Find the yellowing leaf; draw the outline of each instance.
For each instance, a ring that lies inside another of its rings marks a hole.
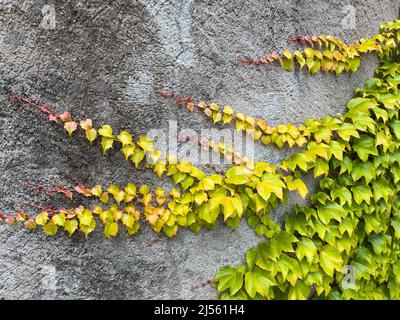
[[[311,239],[304,237],[298,242],[296,249],[296,255],[300,261],[301,260],[302,260],[304,256],[307,260],[310,264],[316,258],[317,250],[317,249],[314,243]]]
[[[227,170],[227,171],[225,175],[226,176],[225,181],[228,183],[237,185],[244,184],[248,182],[252,173],[248,168],[240,166],[234,166]]]
[[[35,221],[37,225],[39,225],[44,226],[47,222],[49,219],[48,213],[43,211],[44,212],[42,212],[35,217]]]
[[[127,145],[123,145],[123,148],[122,146],[121,150],[125,156],[126,161],[127,160],[133,155],[134,155],[135,147],[133,144],[129,144]]]
[[[69,121],[71,122],[66,122],[64,125],[65,130],[67,131],[70,136],[71,136],[73,132],[77,130],[77,123],[73,121]]]
[[[135,165],[137,168],[141,162],[144,158],[146,154],[145,152],[140,150],[141,149],[135,149],[133,156],[131,156],[131,160]]]
[[[85,119],[87,120],[82,120],[80,121],[80,125],[83,130],[87,131],[91,129],[93,124],[92,125],[92,120],[90,119]]]
[[[115,222],[111,222],[113,223],[107,223],[105,224],[104,233],[105,234],[107,238],[114,237],[115,237],[118,232],[118,224]]]
[[[49,235],[54,236],[56,235],[58,230],[58,226],[52,221],[50,221],[42,227],[45,229],[43,229],[45,233]]]
[[[66,217],[65,213],[61,213],[54,215],[52,218],[52,222],[58,226],[64,226],[66,222]]]
[[[129,214],[123,214],[122,218],[122,222],[126,227],[131,228],[132,228],[134,223],[135,223],[135,220],[133,216]]]
[[[113,145],[114,139],[112,138],[103,137],[102,139],[101,146],[102,144],[103,153],[104,155],[106,151],[113,147]]]
[[[68,232],[69,236],[70,236],[77,230],[78,226],[78,221],[75,219],[71,219],[73,220],[67,220],[64,225],[65,230]]]
[[[123,146],[129,145],[133,145],[132,138],[131,134],[127,131],[122,131],[117,137],[120,142],[121,142]]]
[[[92,129],[86,130],[86,137],[89,141],[91,144],[97,137],[97,132],[94,128],[90,128]]]
[[[91,192],[94,196],[101,197],[102,193],[102,189],[101,185],[96,185],[95,187],[91,189]]]
[[[286,182],[286,184],[288,188],[289,191],[297,190],[302,198],[305,199],[308,193],[308,189],[304,182],[300,179],[295,179],[291,176],[288,176]]]
[[[103,137],[112,139],[114,138],[113,133],[113,132],[112,128],[108,125],[103,125],[98,131],[99,135],[101,135]]]
[[[138,141],[137,143],[143,150],[145,152],[153,150],[153,141],[151,140],[146,136],[142,136]]]
[[[320,264],[322,268],[328,276],[332,277],[334,273],[335,270],[341,272],[342,270],[343,264],[343,260],[342,256],[338,250],[334,247],[330,245],[326,245],[320,250],[319,255]]]
[[[157,176],[161,178],[161,177],[166,170],[166,163],[164,160],[163,162],[159,162],[155,164],[154,169],[154,170],[157,174]]]

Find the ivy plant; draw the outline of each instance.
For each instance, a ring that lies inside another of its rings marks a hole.
[[[321,119],[309,119],[302,125],[286,124],[271,126],[264,120],[238,113],[230,106],[220,107],[217,103],[196,102],[159,89],[161,95],[175,99],[176,103],[191,112],[200,111],[216,125],[231,126],[265,145],[273,144],[279,147],[301,146],[301,150],[275,165],[265,162],[255,162],[222,143],[211,141],[200,143],[232,160],[232,165],[227,171],[208,174],[185,160],[178,161],[172,154],[165,159],[146,135],[134,140],[128,131],[116,132],[108,124],[98,127],[89,119],[77,119],[68,112],[58,115],[46,104],[39,104],[12,92],[10,99],[17,104],[39,110],[55,125],[62,126],[71,137],[81,134],[94,146],[100,145],[105,154],[112,148],[120,150],[136,170],[152,170],[160,179],[167,177],[173,180],[175,187],[169,191],[159,187],[152,191],[147,185],[137,185],[132,182],[126,185],[92,186],[77,185],[73,188],[59,186],[54,189],[31,185],[26,186],[50,195],[59,194],[74,201],[77,195],[93,199],[96,205],[91,208],[76,204],[71,209],[46,207],[28,204],[32,210],[22,210],[14,214],[0,214],[0,220],[10,224],[23,223],[27,229],[41,229],[50,236],[65,231],[70,236],[80,231],[87,237],[100,225],[108,238],[124,230],[130,235],[137,233],[145,220],[155,231],[173,238],[182,226],[198,233],[202,227],[211,228],[216,224],[220,216],[227,225],[235,229],[244,217],[257,234],[266,238],[259,245],[247,250],[245,264],[221,267],[213,281],[221,299],[400,299],[400,185],[400,104],[400,20],[382,24],[378,35],[348,45],[331,36],[301,36],[291,39],[305,46],[304,50],[277,52],[257,59],[241,57],[240,63],[261,65],[278,62],[284,70],[303,69],[312,74],[320,72],[333,73],[356,72],[360,66],[362,54],[375,53],[380,61],[373,78],[368,79],[363,87],[357,88],[343,115],[326,116]],[[285,203],[288,192],[298,192],[302,198],[309,197],[309,206],[297,206],[281,227],[268,214],[281,203]],[[319,179],[319,189],[310,195],[303,178],[308,173]],[[343,286],[346,265],[354,271],[354,286]]]

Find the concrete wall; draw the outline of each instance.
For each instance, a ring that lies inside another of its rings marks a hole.
[[[371,76],[376,62],[373,56],[364,57],[361,69],[355,74],[309,76],[304,72],[288,73],[275,66],[249,67],[233,63],[239,55],[259,55],[286,48],[288,36],[302,34],[332,34],[349,42],[376,34],[380,22],[397,19],[399,0],[313,1],[288,0],[280,1],[250,0],[227,1],[203,0],[63,0],[38,0],[32,1],[0,0],[0,211],[15,212],[18,201],[47,202],[41,195],[21,190],[21,181],[51,185],[74,185],[81,182],[87,185],[135,182],[158,186],[161,182],[151,173],[136,173],[121,155],[112,153],[102,158],[99,148],[88,146],[83,139],[70,139],[62,130],[49,125],[36,112],[11,105],[7,100],[7,94],[11,89],[53,105],[57,111],[69,110],[81,117],[90,117],[99,124],[109,123],[118,130],[128,129],[138,135],[145,134],[152,128],[167,128],[170,120],[177,121],[179,127],[198,130],[211,127],[202,115],[179,111],[173,103],[154,94],[153,87],[164,86],[180,94],[231,105],[247,114],[265,118],[274,124],[289,122],[299,124],[308,118],[335,114],[343,111],[355,88]],[[244,222],[235,232],[223,225],[196,235],[187,230],[180,231],[177,237],[154,242],[156,235],[146,227],[134,238],[123,235],[109,241],[98,231],[85,241],[82,236],[50,238],[40,232],[34,233],[11,226],[0,225],[0,298],[103,298],[151,299],[176,298],[215,298],[214,289],[207,287],[192,291],[191,287],[212,277],[221,266],[243,262],[245,251],[260,240]],[[256,158],[276,163],[289,154],[288,150],[257,147]],[[44,28],[42,10],[45,5],[53,5],[56,15],[55,29]],[[298,199],[291,198],[288,205],[273,213],[277,219],[284,217]]]

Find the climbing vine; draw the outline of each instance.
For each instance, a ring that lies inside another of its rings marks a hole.
[[[202,227],[211,228],[217,223],[219,216],[232,228],[237,227],[244,216],[258,235],[266,237],[265,241],[247,251],[245,264],[222,267],[213,280],[221,299],[400,299],[400,188],[397,184],[400,180],[400,91],[400,20],[381,25],[381,34],[349,45],[331,36],[298,36],[290,40],[305,46],[304,50],[276,52],[260,58],[240,58],[239,63],[261,65],[277,62],[287,71],[304,68],[312,74],[319,72],[356,72],[360,65],[362,55],[372,52],[376,53],[379,63],[373,78],[367,80],[364,87],[356,89],[354,98],[349,101],[344,116],[326,116],[321,119],[308,119],[301,127],[291,124],[271,126],[266,121],[235,112],[231,106],[220,107],[217,103],[195,102],[189,97],[183,98],[162,89],[156,90],[159,94],[174,99],[176,103],[191,112],[200,111],[216,125],[231,126],[265,145],[274,144],[279,147],[302,147],[302,151],[295,153],[277,165],[252,161],[225,144],[212,141],[197,142],[223,155],[233,163],[227,171],[208,174],[185,160],[178,161],[173,154],[164,159],[147,136],[134,140],[129,131],[115,132],[108,124],[97,128],[91,119],[77,119],[68,112],[58,115],[46,104],[39,104],[12,93],[9,98],[17,104],[39,110],[55,125],[62,126],[70,136],[83,135],[91,145],[101,145],[104,154],[113,148],[121,151],[127,161],[131,162],[135,170],[152,170],[159,178],[170,177],[176,186],[170,190],[159,188],[152,190],[146,185],[137,186],[133,182],[126,185],[92,186],[77,185],[73,188],[62,186],[52,188],[28,184],[25,186],[51,196],[58,194],[73,201],[78,195],[89,198],[96,203],[93,207],[76,206],[70,209],[21,203],[25,208],[14,214],[1,214],[0,219],[10,224],[23,223],[27,229],[42,229],[46,234],[55,235],[65,229],[69,236],[81,231],[86,237],[101,224],[106,237],[113,237],[124,228],[130,236],[139,231],[143,219],[157,232],[173,237],[182,226],[198,233]],[[305,199],[309,191],[303,180],[304,175],[311,172],[319,181],[319,190],[309,196],[311,202],[305,207],[297,206],[281,227],[268,214],[281,203],[285,203],[289,191],[297,192]],[[342,285],[345,265],[354,270],[355,284],[351,287]]]

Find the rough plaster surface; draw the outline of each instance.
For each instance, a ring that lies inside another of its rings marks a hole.
[[[128,129],[138,135],[147,133],[151,129],[166,128],[170,120],[177,121],[179,128],[199,130],[211,127],[201,114],[191,114],[178,110],[174,104],[154,94],[153,87],[164,86],[183,95],[230,104],[244,113],[265,118],[274,124],[290,121],[299,124],[309,117],[321,117],[342,112],[354,89],[363,83],[372,74],[376,61],[372,56],[364,58],[362,68],[354,75],[319,75],[312,77],[303,72],[288,73],[275,66],[247,67],[233,63],[238,56],[264,54],[287,47],[288,36],[299,34],[333,34],[348,42],[377,33],[380,22],[397,18],[399,0],[315,1],[286,0],[282,1],[146,0],[113,1],[109,0],[38,0],[32,1],[0,0],[0,211],[15,212],[19,201],[47,202],[39,195],[21,190],[20,183],[26,181],[54,186],[58,185],[126,183],[131,180],[156,186],[161,182],[151,173],[136,174],[118,153],[101,157],[99,148],[89,146],[81,139],[70,139],[61,129],[50,126],[35,111],[18,108],[7,101],[7,94],[11,89],[53,105],[57,111],[69,110],[77,115],[90,117],[99,124],[109,123],[118,130]],[[164,299],[168,298],[189,299],[214,298],[216,293],[209,286],[191,292],[192,286],[211,278],[222,265],[242,263],[245,251],[260,241],[244,222],[235,232],[222,225],[196,235],[184,229],[172,240],[163,239],[152,244],[157,235],[146,228],[134,238],[122,235],[110,241],[97,231],[86,242],[80,235],[71,239],[64,236],[53,238],[21,229],[2,225],[0,229],[0,298],[9,299],[85,298],[116,299]],[[289,154],[287,150],[256,147],[256,159],[276,162]],[[54,5],[56,12],[56,28],[52,30],[41,29],[42,9],[45,4]],[[347,29],[342,23],[349,3],[356,9],[355,29]],[[297,198],[292,197],[288,205],[275,213],[275,217],[283,219]]]

